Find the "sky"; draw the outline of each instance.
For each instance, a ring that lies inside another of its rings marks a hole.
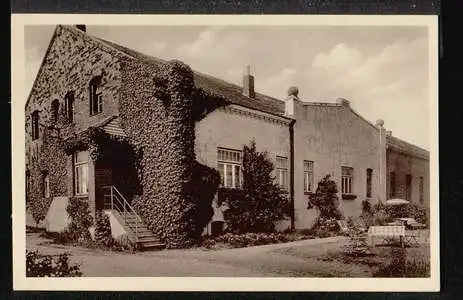
[[[297,85],[301,101],[334,102],[339,97],[349,100],[353,109],[374,124],[377,119],[384,119],[386,130],[391,130],[393,135],[429,150],[429,81],[428,34],[427,27],[398,26],[207,26],[87,26],[87,33],[123,45],[146,54],[165,59],[178,59],[188,64],[195,70],[241,85],[246,64],[251,66],[251,72],[255,77],[255,91],[281,99],[285,98],[288,87]],[[54,30],[54,26],[25,26],[26,88],[30,90]]]

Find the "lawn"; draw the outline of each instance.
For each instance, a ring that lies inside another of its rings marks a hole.
[[[28,232],[26,239],[27,250],[38,250],[42,253],[48,254],[71,253],[71,262],[80,263],[83,276],[124,277],[133,276],[142,277],[163,276],[266,277],[371,277],[378,276],[378,271],[384,268],[382,277],[392,274],[398,277],[403,275],[405,270],[394,268],[384,269],[388,266],[407,266],[408,276],[426,276],[426,267],[429,266],[430,254],[429,243],[422,243],[417,247],[403,249],[399,247],[379,246],[372,248],[372,255],[364,257],[351,257],[344,255],[342,248],[349,240],[345,237],[335,237],[324,239],[313,239],[284,243],[233,249],[207,250],[198,248],[179,250],[168,250],[137,252],[136,253],[91,249],[69,245],[60,245],[45,237],[39,232]],[[418,265],[411,265],[415,261]],[[404,261],[409,262],[408,266]]]

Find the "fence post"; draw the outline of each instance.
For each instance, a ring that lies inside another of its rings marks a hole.
[[[113,189],[114,188],[110,187],[110,191],[111,205],[111,210],[114,210],[113,197]]]

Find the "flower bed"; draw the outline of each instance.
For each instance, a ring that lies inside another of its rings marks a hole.
[[[207,236],[202,239],[199,243],[199,247],[202,247],[208,249],[235,248],[240,248],[261,245],[282,243],[315,238],[314,236],[304,233],[294,232],[292,233],[251,233],[239,234],[227,233],[223,235],[215,237]]]

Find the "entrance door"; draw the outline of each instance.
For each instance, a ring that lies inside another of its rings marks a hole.
[[[110,186],[113,184],[112,177],[112,173],[110,168],[100,163],[96,163],[95,170],[95,194],[96,192],[95,199],[96,209],[99,210],[104,209],[105,191],[106,193],[109,191],[102,188],[106,186]]]

